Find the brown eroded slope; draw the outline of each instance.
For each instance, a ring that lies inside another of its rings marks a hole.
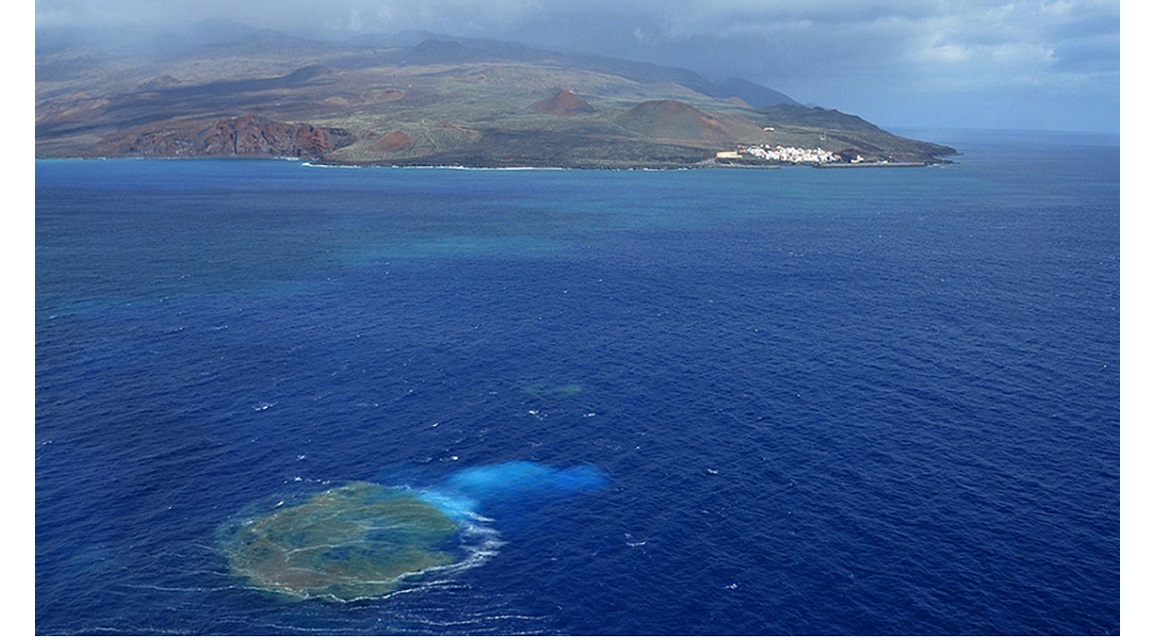
[[[352,140],[351,133],[341,129],[316,127],[308,124],[279,122],[262,116],[249,114],[239,117],[221,119],[210,127],[202,129],[176,126],[148,131],[122,143],[118,150],[122,155],[168,157],[212,157],[245,156],[318,157]]]
[[[587,102],[567,89],[564,89],[552,96],[541,100],[532,105],[532,110],[537,113],[555,115],[566,117],[593,113],[597,111]]]

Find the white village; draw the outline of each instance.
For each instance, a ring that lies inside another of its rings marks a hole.
[[[716,154],[717,160],[735,160],[753,158],[765,161],[798,164],[824,164],[843,161],[839,154],[818,147],[814,149],[794,147],[759,145],[739,146],[735,151],[723,151]],[[859,158],[852,158],[852,162],[860,162]]]

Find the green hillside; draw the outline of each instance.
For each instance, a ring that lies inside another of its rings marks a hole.
[[[740,144],[778,144],[862,152],[875,159],[930,162],[955,151],[945,147],[894,136],[852,115],[800,106],[788,97],[746,81],[711,82],[689,71],[615,59],[560,54],[513,44],[482,41],[427,39],[413,46],[384,46],[368,38],[341,44],[312,42],[263,31],[250,31],[228,42],[217,42],[147,59],[114,52],[66,48],[37,55],[36,142],[38,157],[142,156],[147,157],[257,156],[311,157],[323,162],[349,164],[454,164],[487,166],[670,167],[702,163]],[[775,101],[754,106],[741,97]]]

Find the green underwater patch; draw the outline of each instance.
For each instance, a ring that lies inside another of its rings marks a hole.
[[[460,559],[451,550],[460,528],[452,518],[407,490],[358,481],[319,494],[304,503],[237,522],[225,532],[222,547],[233,573],[243,577],[258,588],[298,598],[317,598],[344,601],[381,596],[400,588],[407,578],[433,568],[451,565]]]

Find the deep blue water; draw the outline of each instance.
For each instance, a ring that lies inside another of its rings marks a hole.
[[[884,170],[506,171],[312,167],[289,161],[37,161],[36,165],[36,631],[41,634],[1117,634],[1120,608],[1119,141],[1114,137],[946,132],[931,138],[962,150],[954,166]],[[230,570],[218,533],[236,517],[358,480],[412,488],[440,486],[475,468],[524,460],[548,469],[593,468],[607,480],[562,490],[493,476],[485,489],[503,497],[480,506],[499,544],[476,566],[419,580],[383,598],[342,602],[290,598],[260,590]]]

